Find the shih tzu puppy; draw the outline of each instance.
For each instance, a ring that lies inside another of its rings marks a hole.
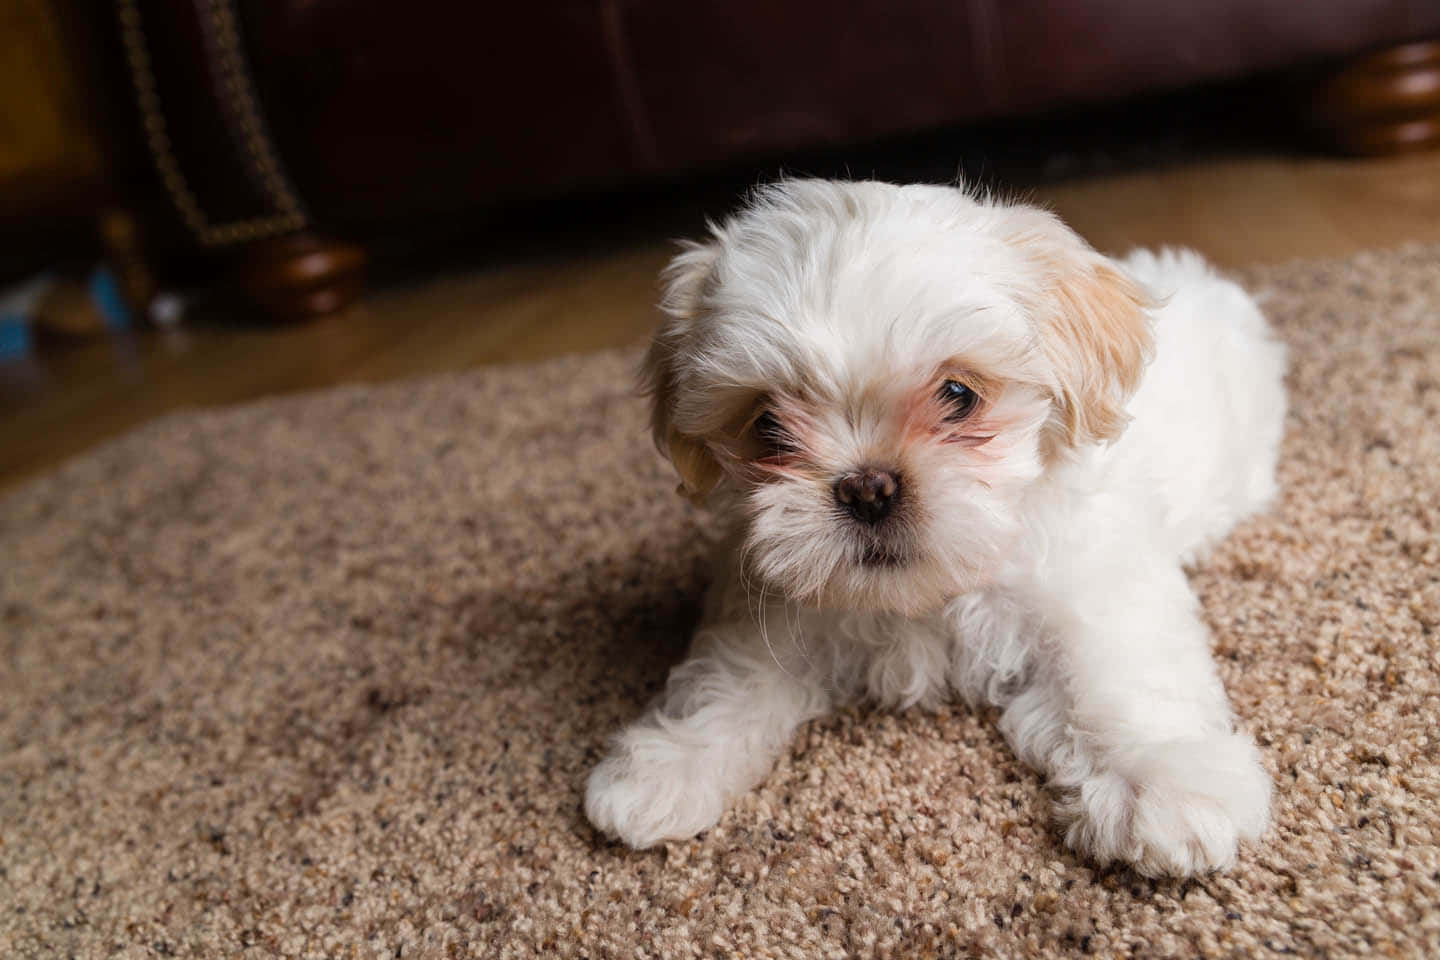
[[[1270,782],[1250,737],[1236,730],[1183,565],[1272,497],[1284,408],[1284,354],[1252,299],[1191,253],[1134,253],[1118,263],[1098,254],[1050,213],[945,187],[791,180],[758,190],[747,207],[676,257],[666,273],[665,320],[645,360],[656,439],[680,475],[683,492],[731,522],[693,648],[644,716],[621,732],[588,782],[584,807],[594,826],[640,849],[712,827],[733,798],[762,780],[800,723],[862,698],[899,708],[936,705],[950,696],[1000,709],[1000,728],[1017,755],[1048,778],[1069,846],[1101,863],[1124,860],[1148,875],[1190,875],[1232,865],[1239,841],[1258,838],[1269,820]]]

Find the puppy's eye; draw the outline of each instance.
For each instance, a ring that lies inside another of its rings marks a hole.
[[[766,411],[756,418],[752,427],[752,432],[761,446],[764,456],[771,456],[794,451],[796,447],[794,441],[772,412]]]
[[[958,422],[970,414],[978,404],[979,397],[970,387],[957,380],[947,379],[940,386],[937,395],[947,409],[944,419],[948,422]]]

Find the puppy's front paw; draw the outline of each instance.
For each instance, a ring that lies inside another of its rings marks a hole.
[[[588,819],[598,829],[637,849],[652,847],[666,840],[688,838],[716,824],[723,811],[726,794],[718,769],[705,763],[705,752],[670,741],[657,733],[638,734],[628,732],[592,773],[587,784],[584,807]]]
[[[1104,864],[1119,859],[1130,863],[1142,874],[1185,876],[1226,869],[1234,864],[1238,842],[1256,840],[1268,825],[1271,781],[1261,766],[1253,743],[1244,735],[1232,734],[1200,740],[1157,743],[1117,752],[1106,769],[1084,781],[1061,809],[1062,818],[1069,821],[1066,844]]]

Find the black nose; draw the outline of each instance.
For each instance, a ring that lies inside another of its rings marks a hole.
[[[899,479],[894,473],[871,468],[867,468],[857,472],[845,475],[835,482],[834,489],[837,501],[855,518],[866,523],[875,524],[885,517],[899,498]]]

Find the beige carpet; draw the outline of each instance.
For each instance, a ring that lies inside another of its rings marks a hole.
[[[934,714],[855,711],[809,726],[765,784],[701,839],[646,854],[601,841],[580,818],[581,783],[611,729],[633,715],[680,653],[704,583],[704,524],[670,492],[674,482],[649,446],[626,352],[385,387],[347,389],[160,421],[0,500],[0,957],[915,957],[1063,955],[1440,956],[1440,247],[1250,271],[1296,360],[1280,507],[1237,533],[1194,577],[1213,625],[1223,676],[1277,783],[1275,826],[1232,875],[1162,884],[1076,862],[1047,826],[1048,802],[1035,776],[1012,760],[987,719],[957,707]]]

